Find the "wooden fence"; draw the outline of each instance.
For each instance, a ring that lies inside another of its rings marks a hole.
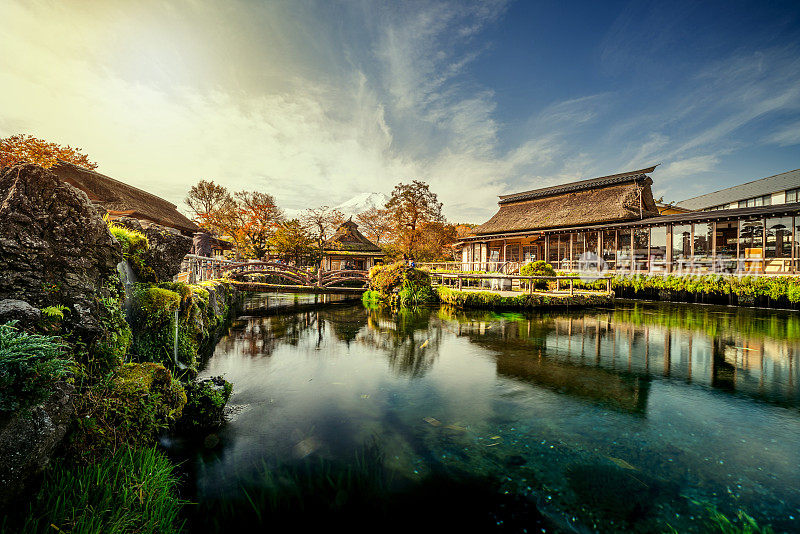
[[[480,285],[477,289],[486,290],[513,290],[515,280],[518,288],[523,289],[522,282],[527,282],[527,291],[533,293],[535,280],[556,281],[556,293],[562,291],[562,284],[566,282],[570,296],[574,294],[575,281],[589,282],[604,281],[605,293],[612,294],[612,279],[608,277],[564,276],[529,276],[494,274],[447,273],[433,271],[429,273],[432,278],[434,285],[441,285],[461,290],[465,287],[476,287],[472,284],[477,281]],[[587,290],[601,292],[601,290]],[[485,283],[489,281],[488,288]]]

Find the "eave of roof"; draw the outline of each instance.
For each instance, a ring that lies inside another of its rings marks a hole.
[[[650,167],[632,171],[568,183],[511,194],[505,195],[500,195],[498,204],[503,204],[538,198],[611,185],[637,180],[654,171],[657,165]]]
[[[735,219],[761,215],[770,215],[777,216],[800,213],[800,202],[787,204],[779,204],[767,206],[709,211],[697,211],[651,217],[639,220],[599,225],[594,225],[563,227],[532,231],[527,231],[469,236],[461,240],[465,242],[483,241],[531,236],[537,234],[549,234],[581,231],[655,226],[666,224],[685,223]]]

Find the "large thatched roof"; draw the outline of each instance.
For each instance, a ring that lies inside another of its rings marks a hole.
[[[652,179],[646,175],[656,167],[643,169],[513,194],[501,196],[499,201],[500,209],[490,220],[474,229],[473,233],[478,235],[498,233],[628,221],[659,215],[651,190]]]
[[[49,169],[63,181],[85,192],[91,201],[100,206],[112,215],[132,217],[147,220],[188,233],[192,233],[198,230],[198,226],[178,211],[177,206],[157,196],[104,175],[67,162],[61,162]]]
[[[354,252],[363,253],[371,255],[382,253],[381,249],[357,230],[358,225],[350,219],[339,226],[335,234],[323,244],[323,251],[328,253],[345,252]]]

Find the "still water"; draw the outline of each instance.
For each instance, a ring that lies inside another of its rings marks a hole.
[[[779,532],[800,531],[800,364],[800,315],[791,312],[639,302],[569,313],[526,314],[426,309],[393,313],[344,302],[261,317],[242,317],[218,345],[202,375],[223,375],[234,384],[232,421],[187,463],[198,505],[192,528],[212,530],[276,520],[329,525],[342,521],[358,532],[413,527],[418,531],[591,532],[595,531],[704,532],[710,505],[733,518],[740,509]]]

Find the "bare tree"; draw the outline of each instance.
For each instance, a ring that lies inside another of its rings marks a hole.
[[[341,211],[325,206],[307,209],[301,216],[300,221],[314,240],[319,256],[320,264],[322,259],[322,251],[324,243],[333,235],[337,228],[344,220],[344,215]]]
[[[363,230],[367,237],[377,245],[380,245],[380,242],[388,237],[391,232],[392,226],[392,222],[389,216],[388,210],[372,207],[356,216],[356,221]]]

